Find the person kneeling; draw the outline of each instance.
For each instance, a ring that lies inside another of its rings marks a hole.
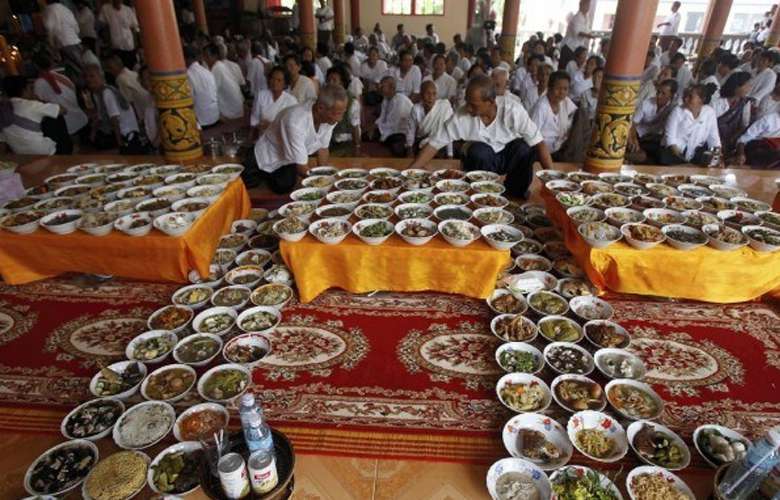
[[[466,105],[460,109],[433,135],[409,168],[421,168],[427,165],[439,149],[457,140],[469,141],[463,160],[463,167],[465,171],[486,170],[506,176],[505,183],[508,195],[525,197],[533,178],[533,163],[538,160],[544,169],[553,168],[552,158],[540,132],[523,107],[510,100],[496,100],[495,86],[489,77],[481,75],[472,77],[466,89]]]
[[[341,120],[347,108],[348,99],[345,88],[330,84],[323,87],[317,100],[312,104],[300,104],[286,108],[277,115],[273,122],[258,140],[244,162],[245,169],[242,177],[248,189],[256,186],[265,179],[273,193],[281,194],[290,192],[295,185],[299,172],[302,176],[307,171],[308,157],[316,153],[319,164],[327,163],[329,156],[328,148],[334,128]]]
[[[660,151],[658,160],[661,165],[675,165],[685,163],[692,163],[701,165],[705,163],[705,152],[710,148],[721,148],[721,143],[716,114],[712,107],[705,104],[709,97],[707,87],[700,85],[694,85],[685,89],[683,96],[683,105],[675,108],[670,114],[666,124],[663,142],[664,146]]]
[[[737,164],[742,165],[746,164],[756,168],[780,168],[780,110],[773,113],[768,114],[754,122],[740,138],[737,143]]]

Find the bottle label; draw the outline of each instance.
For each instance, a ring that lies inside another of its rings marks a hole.
[[[270,492],[278,483],[278,475],[274,458],[269,464],[261,468],[250,470],[252,489],[256,494],[264,494]]]

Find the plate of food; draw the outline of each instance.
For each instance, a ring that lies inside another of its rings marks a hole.
[[[642,212],[646,209],[651,208],[665,208],[665,203],[659,199],[651,196],[636,196],[631,199],[631,203],[630,208],[634,209],[638,211]]]
[[[614,314],[614,310],[610,304],[602,299],[594,296],[581,296],[572,298],[569,302],[569,306],[575,315],[585,322],[595,320],[610,320]]]
[[[548,408],[552,400],[550,389],[543,380],[533,375],[524,373],[508,373],[500,378],[496,386],[496,390],[499,400],[508,408],[514,412],[518,413],[531,412],[542,412]]]
[[[591,172],[587,172],[583,170],[578,170],[567,173],[567,178],[573,182],[582,183],[599,179],[599,176],[596,174]]]
[[[774,229],[780,229],[780,213],[772,211],[759,211],[754,214],[762,221],[764,226]]]
[[[438,232],[438,225],[434,222],[427,219],[406,219],[399,222],[395,225],[395,231],[403,240],[411,245],[418,246],[426,244],[434,238]]]
[[[653,500],[661,498],[665,500],[694,500],[697,498],[690,489],[679,477],[663,468],[654,466],[639,466],[630,471],[626,478],[626,488],[629,494],[630,500]]]
[[[538,334],[538,328],[531,320],[519,314],[500,314],[491,320],[491,330],[495,336],[506,342],[530,342],[534,340]]]
[[[647,218],[647,223],[656,227],[661,228],[667,225],[674,224],[685,224],[686,218],[678,211],[664,208],[666,209],[647,209],[643,211],[643,215]]]
[[[281,320],[281,314],[277,308],[265,306],[254,306],[243,311],[238,317],[236,323],[241,330],[246,333],[269,333],[277,327]]]
[[[192,324],[193,330],[197,333],[207,333],[216,335],[221,337],[228,333],[234,326],[238,315],[235,309],[225,306],[215,306],[200,312],[193,320]]]
[[[577,225],[589,222],[600,222],[606,220],[606,215],[603,210],[589,206],[574,206],[566,210],[566,213],[571,220]]]
[[[594,370],[594,360],[588,351],[576,344],[569,342],[553,342],[545,347],[543,353],[546,363],[556,372],[560,374],[567,374],[588,375]]]
[[[185,496],[200,487],[200,469],[201,463],[204,459],[204,452],[201,443],[194,441],[186,441],[169,446],[159,453],[151,463],[147,475],[147,484],[157,494],[166,496]]]
[[[679,250],[688,251],[705,245],[709,242],[707,235],[698,229],[686,225],[678,224],[671,224],[663,227],[662,231],[666,238],[666,242],[671,246]]]
[[[502,369],[508,373],[523,373],[536,374],[542,370],[544,366],[544,359],[542,353],[537,349],[524,341],[511,341],[505,343],[498,347],[495,354],[497,362]],[[522,318],[520,315],[516,318]]]
[[[145,363],[152,364],[160,363],[171,353],[178,341],[176,334],[168,330],[151,330],[134,337],[126,346],[125,354],[128,359]]]
[[[114,426],[113,433],[113,439],[116,445],[123,449],[136,450],[144,449],[152,446],[167,436],[174,424],[176,417],[173,407],[168,403],[161,401],[148,401],[137,404],[125,411]]]
[[[250,301],[256,306],[265,306],[274,308],[280,310],[291,300],[294,294],[292,288],[286,285],[278,283],[270,283],[257,288],[250,294]]]
[[[745,226],[753,225],[757,226],[761,225],[761,221],[758,217],[751,213],[739,210],[722,210],[716,213],[717,217],[727,225],[736,229],[740,230]]]
[[[177,305],[169,305],[159,309],[152,314],[148,320],[147,325],[150,330],[166,330],[177,333],[184,329],[190,322],[194,315],[193,310],[188,307]]]
[[[614,188],[612,184],[605,182],[597,180],[587,180],[582,182],[581,183],[581,193],[591,196],[600,193],[614,192]]]
[[[670,196],[663,199],[664,203],[666,204],[666,208],[680,212],[691,210],[702,210],[703,206],[702,202],[696,200],[688,197],[680,196]]]
[[[116,422],[125,410],[125,405],[118,399],[111,397],[104,397],[85,402],[74,409],[62,420],[60,429],[62,434],[68,439],[86,439],[92,441],[98,440],[110,434]]]
[[[590,203],[591,196],[587,194],[580,192],[560,192],[555,195],[556,199],[563,207],[568,208],[579,206],[584,206]]]
[[[759,252],[774,252],[780,249],[780,231],[766,227],[756,226],[751,226],[742,227],[742,233],[748,238],[750,246],[755,250]]]
[[[564,316],[556,315],[548,315],[539,320],[538,325],[539,331],[546,340],[553,342],[566,342],[577,343],[583,338],[582,328],[574,321]]]
[[[271,350],[271,346],[268,338],[260,334],[254,333],[247,333],[234,337],[225,344],[222,352],[223,358],[228,362],[242,365],[251,368],[258,365],[262,360]]]
[[[238,397],[245,392],[251,383],[251,371],[242,365],[229,363],[216,366],[212,368],[202,375],[198,382],[197,389],[200,396],[207,401],[218,403],[226,403]]]
[[[648,384],[632,379],[618,379],[610,381],[605,388],[610,405],[619,413],[626,418],[633,420],[653,420],[660,416],[664,408],[664,402]]]
[[[183,399],[195,384],[197,376],[194,369],[191,366],[183,364],[169,364],[154,371],[145,378],[141,387],[141,394],[146,400],[161,401],[172,403]]]
[[[272,257],[270,252],[260,249],[250,249],[238,254],[235,260],[236,265],[241,266],[252,265],[264,268],[267,263],[270,262]]]
[[[352,233],[365,243],[369,245],[379,245],[392,236],[394,229],[394,225],[385,219],[364,219],[355,223],[352,228]]]
[[[486,207],[503,208],[507,206],[509,202],[508,199],[500,195],[492,194],[486,194],[476,194],[471,196],[470,199],[471,203],[480,208]]]
[[[221,351],[223,344],[222,340],[218,335],[201,333],[188,336],[178,342],[173,351],[173,356],[177,363],[185,364],[190,366],[199,367],[209,364],[217,355]]]
[[[706,196],[695,199],[702,204],[701,210],[710,213],[715,214],[720,211],[725,210],[734,210],[737,206],[727,199],[716,196]]]
[[[201,403],[188,408],[181,413],[176,420],[173,429],[174,437],[179,441],[207,441],[213,438],[213,435],[221,430],[227,430],[230,417],[228,410],[222,405],[217,403]]]
[[[454,220],[461,221],[467,221],[472,217],[473,213],[469,208],[459,205],[440,205],[433,211],[435,219],[441,222],[444,221]]]
[[[696,449],[705,461],[712,466],[716,468],[721,466],[744,458],[751,443],[745,436],[731,429],[720,425],[706,424],[698,427],[693,434],[693,441]]]
[[[498,288],[491,295],[487,300],[487,304],[494,313],[499,314],[523,314],[527,309],[527,304],[524,298],[518,294],[513,294],[510,290],[506,289]]]
[[[616,485],[606,475],[587,467],[576,465],[570,465],[555,471],[550,478],[553,494],[550,500],[575,500],[579,498],[598,500],[623,500],[622,495]]]
[[[77,487],[87,476],[98,460],[99,454],[97,446],[89,440],[77,439],[61,443],[45,451],[29,466],[24,477],[24,488],[30,495],[49,495],[56,496],[61,495]]]
[[[643,186],[636,184],[632,182],[622,182],[614,184],[614,191],[618,194],[629,197],[645,195],[649,194],[649,190],[648,190]]]
[[[225,274],[225,281],[231,285],[238,285],[251,288],[256,287],[262,281],[265,270],[262,267],[253,265],[238,266]],[[248,294],[246,298],[248,301]]]
[[[502,433],[502,440],[507,451],[512,457],[521,458],[529,461],[546,471],[554,470],[568,463],[573,453],[573,448],[566,435],[565,429],[557,422],[550,417],[539,413],[524,413],[513,416],[504,426]]]
[[[617,421],[605,413],[589,410],[585,410],[574,414],[568,421],[567,434],[572,443],[580,453],[593,460],[608,463],[616,462],[622,459],[627,453],[629,446],[625,431]]]
[[[369,204],[380,204],[384,205],[389,206],[393,204],[396,198],[396,192],[393,190],[373,190],[365,193],[361,198],[364,203]]]
[[[172,204],[170,200],[166,198],[150,198],[140,202],[135,207],[136,212],[148,212],[152,218],[156,218],[170,211],[172,206]]]
[[[562,179],[555,179],[548,181],[544,184],[545,188],[552,192],[556,194],[562,192],[580,192],[582,188],[579,183],[570,180]]]
[[[488,243],[492,247],[498,250],[508,250],[519,242],[524,239],[523,233],[519,230],[511,226],[502,224],[490,224],[482,227],[480,231],[483,237]]]
[[[618,228],[604,222],[589,222],[580,224],[577,229],[578,232],[589,245],[594,248],[605,248],[622,239],[622,234]]]
[[[103,368],[91,378],[89,387],[92,394],[98,397],[113,397],[120,400],[126,400],[138,392],[140,386],[147,373],[147,369],[144,364],[134,361],[120,361]]]
[[[640,172],[634,172],[632,177],[632,181],[638,184],[646,185],[652,183],[662,183],[662,178],[657,175]]]
[[[491,181],[477,181],[471,183],[470,187],[473,192],[479,194],[493,194],[500,195],[504,193],[506,189],[504,185],[499,182]]]
[[[556,292],[566,299],[570,299],[574,297],[595,295],[596,291],[594,287],[586,280],[581,278],[565,278],[558,281],[558,285],[554,287]]]
[[[569,308],[567,301],[558,294],[551,291],[542,290],[528,294],[528,305],[538,316],[559,315],[564,315],[568,312]]]
[[[440,193],[434,196],[434,202],[438,207],[449,206],[464,206],[468,204],[470,200],[470,197],[463,193],[451,192],[443,192],[445,193]]]
[[[529,237],[525,234],[525,239],[516,244],[511,250],[513,258],[524,254],[537,254],[543,251],[543,244],[537,240]]]
[[[388,205],[372,203],[367,203],[357,207],[354,211],[354,215],[359,219],[389,219],[394,213],[392,208]]]
[[[597,193],[591,199],[591,206],[604,210],[613,207],[626,207],[630,205],[631,201],[629,197],[618,193]]]
[[[631,223],[621,226],[621,231],[627,243],[638,250],[646,250],[654,247],[663,242],[666,237],[659,228],[643,223]]]
[[[601,348],[594,355],[594,362],[599,371],[607,377],[614,379],[628,379],[641,380],[644,376],[646,372],[645,365],[639,357],[626,350],[617,348]]]
[[[398,176],[381,176],[373,179],[370,183],[370,189],[375,190],[385,190],[390,191],[396,193],[402,188],[404,184],[404,180]]]
[[[497,182],[501,176],[497,173],[485,170],[473,170],[465,173],[465,179],[470,182],[473,183],[489,181]]]
[[[649,183],[644,186],[650,191],[651,195],[657,197],[661,199],[671,196],[678,196],[680,193],[676,188],[670,185],[659,183]]]
[[[474,225],[464,220],[444,220],[438,224],[438,231],[449,244],[455,247],[464,247],[476,241],[480,236],[480,230]]]
[[[542,271],[527,271],[522,273],[510,275],[500,280],[499,284],[517,295],[525,295],[542,290],[554,290],[558,286],[559,282],[552,274]]]
[[[469,190],[471,185],[465,181],[453,179],[443,179],[435,183],[435,188],[441,193],[464,193]]]
[[[585,336],[590,343],[598,349],[607,348],[626,348],[630,342],[630,337],[626,329],[614,322],[604,319],[594,319],[586,322],[583,327]]]
[[[690,452],[688,447],[678,435],[663,425],[648,421],[637,421],[629,425],[626,431],[630,446],[637,456],[646,463],[674,471],[681,470],[687,467],[690,463]]]
[[[551,390],[553,398],[557,404],[566,410],[572,413],[585,410],[589,410],[602,411],[606,406],[607,402],[603,390],[600,385],[589,378],[581,375],[571,374],[560,375],[554,379],[551,385]]]
[[[714,194],[711,190],[704,186],[691,183],[685,183],[677,186],[678,191],[684,195],[691,198],[695,198],[705,196],[709,196]]]
[[[322,243],[332,245],[337,244],[344,240],[351,230],[351,225],[347,222],[341,219],[333,218],[321,219],[312,223],[309,227],[309,232]]]
[[[161,215],[155,218],[153,222],[153,226],[160,231],[168,235],[168,236],[177,237],[181,236],[189,230],[193,224],[195,219],[193,214],[184,212],[174,212]]]
[[[743,190],[735,186],[730,186],[722,184],[712,184],[707,187],[716,195],[723,198],[728,199],[736,197],[747,197],[747,193]]]

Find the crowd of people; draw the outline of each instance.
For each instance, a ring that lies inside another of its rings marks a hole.
[[[582,162],[591,139],[610,40],[602,39],[595,51],[586,19],[590,0],[582,0],[564,35],[534,35],[524,42],[519,57],[512,63],[502,60],[494,24],[490,20],[445,44],[431,25],[417,37],[400,24],[387,36],[378,22],[368,34],[358,26],[341,46],[333,41],[333,10],[323,1],[316,12],[318,32],[316,51],[301,44],[294,10],[290,34],[273,37],[265,29],[253,37],[227,33],[210,37],[195,30],[193,14],[185,5],[179,11],[183,50],[198,123],[203,132],[218,126],[248,127],[254,144],[246,159],[245,181],[250,187],[264,181],[276,192],[289,192],[312,155],[326,163],[331,149],[346,145],[358,156],[365,141],[381,142],[394,157],[409,157],[412,167],[422,167],[437,155],[460,158],[465,169],[488,169],[506,176],[509,195],[524,196],[530,183],[534,161],[549,169],[555,161]],[[16,154],[69,154],[75,147],[82,151],[118,150],[122,154],[155,153],[159,145],[158,116],[142,51],[138,45],[138,23],[134,10],[120,0],[110,0],[95,14],[88,0],[78,0],[75,12],[57,0],[48,0],[42,15],[49,42],[25,57],[27,74],[3,78],[4,101],[0,102],[0,139]],[[715,156],[733,165],[780,166],[780,52],[755,40],[744,43],[737,54],[718,47],[704,60],[691,61],[683,52],[683,40],[677,36],[680,3],[676,1],[648,48],[628,144],[628,160],[653,164],[710,163]],[[771,27],[771,14],[760,27],[761,34]]]

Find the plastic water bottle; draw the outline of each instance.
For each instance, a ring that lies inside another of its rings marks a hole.
[[[261,407],[257,404],[253,395],[246,394],[241,397],[239,412],[245,439],[250,452],[262,450],[273,452],[273,440],[270,428],[265,421]]]
[[[718,487],[719,492],[724,500],[743,500],[749,498],[757,489],[773,468],[780,464],[780,426],[772,428],[762,439],[755,441],[752,447],[748,449],[746,456],[741,460],[736,462],[729,466],[724,478]]]

